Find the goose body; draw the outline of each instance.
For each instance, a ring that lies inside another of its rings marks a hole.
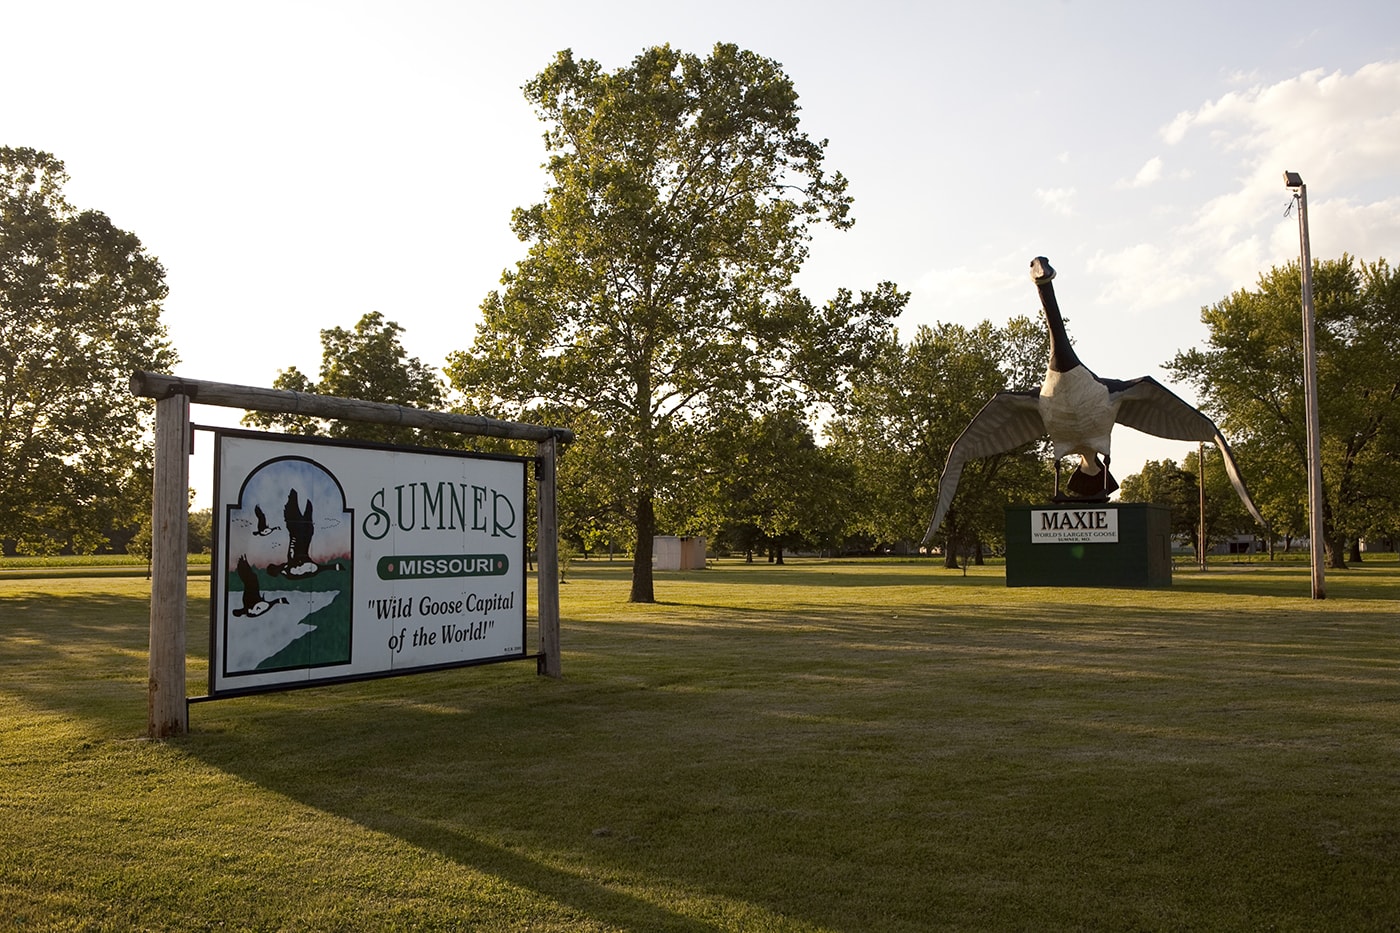
[[[1054,449],[1054,455],[1057,460],[1076,455],[1083,457],[1086,465],[1093,465],[1097,454],[1109,453],[1111,429],[1116,419],[1116,406],[1106,385],[1082,364],[1065,373],[1048,370],[1038,396],[1038,409]]]
[[[1231,483],[1251,515],[1264,527],[1268,525],[1250,498],[1227,442],[1212,420],[1150,377],[1122,380],[1100,378],[1080,362],[1068,337],[1052,285],[1056,273],[1043,256],[1031,262],[1032,277],[1039,292],[1050,335],[1050,357],[1042,386],[1025,392],[1001,392],[992,397],[953,443],[940,479],[936,509],[922,544],[928,545],[948,512],[966,461],[1007,452],[1049,435],[1056,464],[1055,499],[1064,499],[1059,486],[1059,461],[1076,455],[1081,459],[1069,481],[1069,498],[1103,501],[1118,486],[1108,472],[1111,450],[1111,433],[1115,424],[1123,424],[1149,434],[1170,439],[1213,443],[1220,451]]]

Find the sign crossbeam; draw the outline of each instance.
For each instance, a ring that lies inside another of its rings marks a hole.
[[[331,419],[421,428],[463,434],[542,442],[553,438],[564,444],[572,442],[574,432],[564,429],[495,419],[483,416],[431,411],[402,405],[177,377],[169,375],[138,371],[130,379],[130,389],[134,396],[159,399],[183,395],[192,403]]]

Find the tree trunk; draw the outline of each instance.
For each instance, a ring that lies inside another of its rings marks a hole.
[[[1351,552],[1350,559],[1352,563],[1362,563],[1362,555],[1360,547],[1360,537],[1351,540]]]
[[[634,550],[631,591],[629,597],[629,602],[644,603],[654,603],[653,554],[655,527],[654,505],[649,490],[637,493],[636,508],[636,542]]]
[[[1328,566],[1334,569],[1346,569],[1346,537],[1338,533],[1331,502],[1326,497],[1324,488],[1322,516],[1322,526],[1324,530],[1324,550]]]
[[[1326,539],[1326,550],[1329,558],[1327,562],[1330,568],[1337,569],[1347,569],[1345,539]]]

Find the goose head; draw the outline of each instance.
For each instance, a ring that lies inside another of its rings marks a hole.
[[[1082,365],[1069,339],[1054,291],[1053,280],[1056,274],[1046,257],[1038,256],[1031,261],[1031,275],[1039,294],[1046,319],[1050,338],[1050,349],[1049,372],[1066,373]]]

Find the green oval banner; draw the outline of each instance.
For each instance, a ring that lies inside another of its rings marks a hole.
[[[389,555],[378,558],[377,573],[381,580],[426,579],[460,577],[494,576],[505,575],[510,565],[505,554],[457,554],[453,555]]]

